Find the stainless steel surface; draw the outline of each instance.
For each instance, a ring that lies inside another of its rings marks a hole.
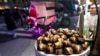
[[[35,56],[34,45],[34,40],[32,39],[19,38],[14,40],[13,40],[0,44],[0,52],[1,56]]]

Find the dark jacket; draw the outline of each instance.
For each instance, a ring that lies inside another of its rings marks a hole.
[[[16,26],[13,19],[14,19],[12,16],[12,15],[9,10],[6,10],[4,15],[4,19],[7,26],[8,31],[9,30],[13,30],[16,29]]]

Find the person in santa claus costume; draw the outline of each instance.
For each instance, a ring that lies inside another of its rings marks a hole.
[[[33,3],[31,3],[29,10],[29,14],[26,21],[29,26],[29,28],[33,29],[33,33],[32,34],[36,36],[42,35],[43,31],[44,30],[40,27],[37,27],[37,13],[35,7]]]
[[[37,18],[35,6],[32,4],[31,3],[29,10],[29,14],[26,21],[28,25],[30,25],[31,28],[33,28],[37,26]]]

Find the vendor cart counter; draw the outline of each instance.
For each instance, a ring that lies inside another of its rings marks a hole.
[[[35,40],[31,39],[23,38],[17,38],[19,39],[15,39],[4,43],[0,43],[0,56],[37,56],[35,55],[34,44]]]

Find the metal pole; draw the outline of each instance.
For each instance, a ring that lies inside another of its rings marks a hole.
[[[84,24],[84,12],[83,9],[80,15],[79,27],[79,31],[82,37],[83,34],[83,30]],[[83,2],[81,2],[81,5],[83,5]]]
[[[84,25],[83,27],[84,23],[84,14],[83,11],[80,15],[80,19],[79,26],[79,31],[82,37],[83,33],[83,29]]]

